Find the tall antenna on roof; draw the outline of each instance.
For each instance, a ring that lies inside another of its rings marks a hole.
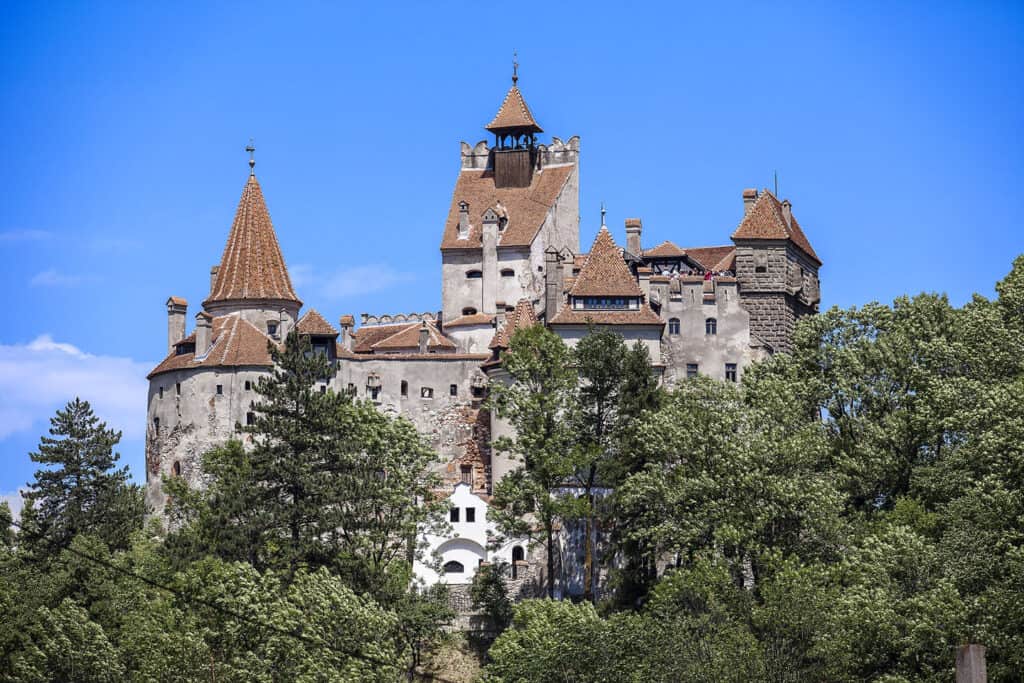
[[[254,155],[255,149],[254,142],[252,138],[250,138],[249,143],[245,149],[245,151],[249,153],[250,157],[249,161],[250,171],[250,175],[254,177],[254,168],[255,164]]]
[[[517,52],[514,48],[513,55],[513,74],[512,78],[513,86],[516,86],[518,79],[518,75],[517,71],[518,69]]]

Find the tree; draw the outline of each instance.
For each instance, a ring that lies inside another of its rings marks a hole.
[[[575,470],[574,452],[575,440],[571,420],[575,404],[576,372],[572,366],[570,352],[561,339],[547,328],[537,325],[516,331],[511,338],[508,351],[503,354],[502,365],[510,377],[509,384],[493,383],[491,403],[500,418],[509,420],[515,436],[498,438],[494,445],[497,450],[511,453],[521,464],[496,485],[490,509],[501,532],[513,538],[543,537],[547,557],[547,594],[553,598],[555,581],[555,527],[566,511],[566,501],[556,493]]]
[[[27,544],[40,548],[45,545],[54,548],[66,547],[77,534],[85,532],[96,535],[113,548],[126,548],[131,533],[141,527],[145,510],[141,488],[128,483],[128,468],[114,469],[120,455],[113,451],[122,434],[109,428],[95,416],[88,402],[75,398],[51,419],[50,436],[42,436],[37,452],[29,454],[32,460],[45,466],[35,472],[35,479],[28,487],[22,524],[27,530],[24,539]]]
[[[470,596],[474,608],[482,611],[487,617],[494,632],[499,635],[510,625],[513,613],[513,604],[509,597],[504,578],[509,574],[507,563],[498,562],[481,566],[473,577],[473,581],[470,587]]]

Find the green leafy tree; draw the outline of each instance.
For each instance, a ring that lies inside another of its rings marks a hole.
[[[121,433],[109,428],[95,416],[88,402],[75,398],[51,419],[50,435],[42,437],[37,451],[30,454],[31,460],[45,466],[37,471],[25,494],[26,502],[22,522],[27,531],[23,542],[38,547],[66,547],[78,533],[95,534],[115,549],[126,547],[132,532],[141,527],[145,509],[140,487],[128,483],[128,468],[115,469],[119,456],[113,449],[120,440]]]
[[[505,630],[511,622],[513,614],[513,605],[506,587],[505,580],[509,573],[509,564],[501,562],[480,566],[474,576],[470,589],[470,596],[474,608],[482,611],[486,616],[494,633],[499,634]]]

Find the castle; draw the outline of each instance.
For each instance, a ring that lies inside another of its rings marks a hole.
[[[293,328],[338,367],[329,388],[372,401],[384,412],[409,418],[438,452],[438,467],[451,501],[451,534],[426,538],[439,563],[417,563],[416,573],[427,582],[468,583],[480,561],[510,561],[516,573],[537,566],[529,548],[513,541],[496,550],[488,549],[487,501],[493,485],[517,465],[489,445],[510,428],[482,407],[490,382],[504,379],[500,357],[515,329],[543,323],[573,346],[593,325],[616,331],[630,344],[639,341],[647,346],[656,371],[667,385],[699,374],[736,382],[751,363],[774,352],[787,351],[796,319],[818,310],[820,262],[786,200],[780,201],[769,191],[743,190],[739,222],[725,246],[681,247],[669,241],[644,249],[640,218],[625,220],[625,245],[620,247],[603,220],[590,249],[581,253],[579,241],[579,137],[539,142],[540,129],[513,76],[513,82],[488,129],[495,143],[461,144],[461,163],[441,237],[442,277],[441,311],[381,315],[339,316],[337,326],[311,307],[306,310],[293,287],[252,162],[219,265],[211,268],[209,294],[186,335],[187,301],[173,296],[167,300],[167,356],[149,374],[146,451],[147,502],[156,515],[165,509],[162,476],[184,476],[193,484],[201,484],[200,454],[238,434],[236,424],[252,423],[255,382],[271,368],[268,342],[281,343]]]

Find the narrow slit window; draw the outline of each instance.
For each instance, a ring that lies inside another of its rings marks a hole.
[[[408,382],[402,379],[400,387],[400,392],[402,397],[408,397]]]
[[[251,426],[255,424],[255,412],[246,412],[246,425]]]
[[[450,396],[454,396],[453,397],[458,395],[458,385],[456,384],[451,384],[450,387]]]
[[[223,395],[223,385],[219,384],[217,385],[216,386],[216,394],[219,395]]]

